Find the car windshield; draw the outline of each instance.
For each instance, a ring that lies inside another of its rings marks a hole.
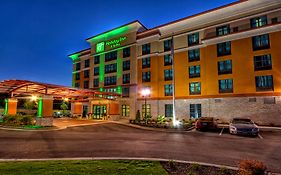
[[[253,122],[249,119],[233,119],[232,123],[235,124],[253,124]]]

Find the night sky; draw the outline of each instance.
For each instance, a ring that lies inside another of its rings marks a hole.
[[[23,79],[62,85],[71,86],[72,64],[66,55],[88,48],[89,46],[85,39],[92,36],[133,21],[138,20],[144,24],[148,29],[159,25],[197,13],[236,1],[234,0],[163,0],[159,1],[145,0],[125,0],[117,1],[109,0],[105,1],[97,0],[0,0],[0,21],[1,25],[0,32],[0,51],[1,55],[0,62],[0,80],[13,79]]]

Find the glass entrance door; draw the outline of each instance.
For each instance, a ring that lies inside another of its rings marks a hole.
[[[93,119],[102,119],[102,117],[104,117],[106,115],[107,109],[106,105],[93,105]]]

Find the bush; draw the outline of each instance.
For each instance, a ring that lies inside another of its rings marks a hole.
[[[149,123],[147,122],[153,117],[151,115],[145,115],[144,118],[145,124]]]
[[[139,109],[136,114],[135,124],[136,123],[140,123],[141,117]]]
[[[5,115],[3,118],[3,122],[5,125],[12,126],[18,126],[33,125],[34,123],[33,116],[31,115],[23,115],[25,116],[21,115],[17,114],[18,115]]]
[[[265,175],[265,172],[267,168],[266,167],[262,162],[255,160],[241,160],[239,164],[239,175]]]
[[[158,116],[157,117],[157,124],[165,124],[166,120],[165,116],[164,115],[160,115]]]

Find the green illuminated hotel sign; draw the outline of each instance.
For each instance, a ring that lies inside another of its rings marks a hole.
[[[112,48],[115,48],[121,46],[121,43],[126,40],[127,40],[127,38],[125,35],[124,37],[120,37],[120,38],[104,42],[99,42],[101,43],[96,44],[96,51],[97,53],[102,52],[105,50],[105,46]]]
[[[106,46],[110,46],[110,48],[114,48],[122,45],[120,44],[128,38],[126,37],[120,37],[120,38],[109,41],[106,42]]]
[[[96,47],[96,52],[98,53],[104,51],[105,47],[105,42],[101,42],[97,44]]]

